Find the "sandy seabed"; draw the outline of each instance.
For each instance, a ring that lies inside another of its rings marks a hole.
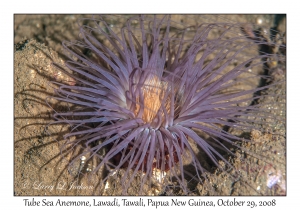
[[[99,181],[101,177],[101,171],[88,178],[84,176],[78,178],[76,170],[80,167],[80,163],[72,169],[68,168],[68,164],[73,154],[61,153],[61,147],[63,143],[63,135],[68,132],[68,126],[52,125],[45,128],[52,120],[52,109],[46,104],[46,99],[54,93],[54,85],[49,81],[68,81],[72,85],[72,79],[64,75],[51,65],[54,62],[64,65],[65,57],[61,44],[63,40],[77,40],[79,32],[77,19],[92,16],[90,15],[14,15],[14,40],[15,44],[14,59],[14,143],[15,150],[14,155],[14,193],[21,196],[38,195],[93,195],[99,192]],[[242,145],[253,153],[271,160],[267,162],[240,152],[241,157],[246,158],[242,161],[238,157],[230,160],[242,175],[240,180],[232,180],[227,173],[217,171],[209,175],[207,184],[213,184],[216,195],[285,195],[286,165],[286,153],[285,122],[278,122],[272,129],[276,134],[270,133],[266,125],[266,132],[253,131],[250,136],[256,144],[248,144]],[[267,29],[274,27],[280,32],[285,33],[285,18],[276,24],[276,15],[233,15],[195,16],[191,19],[184,15],[174,15],[173,20],[187,24],[199,17],[199,21],[229,21],[258,24]],[[266,97],[261,103],[270,104],[270,100],[274,104],[272,108],[275,114],[285,116],[285,83],[270,88],[267,95],[275,95],[279,97]],[[106,195],[119,195],[118,178],[121,174],[113,177],[108,180]],[[165,189],[155,188],[147,194],[151,195],[164,194],[170,195],[180,194],[180,192]],[[199,185],[193,187],[198,190],[194,195],[205,195],[209,194],[207,185]],[[285,65],[277,66],[277,70],[274,74],[277,78],[285,79]],[[58,109],[63,105],[50,100],[50,102]],[[130,192],[135,195],[135,183]],[[85,169],[89,169],[91,163],[86,163]],[[272,182],[276,182],[272,187],[268,187]]]

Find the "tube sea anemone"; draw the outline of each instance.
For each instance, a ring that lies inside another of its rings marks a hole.
[[[170,16],[136,16],[128,18],[123,28],[112,28],[102,16],[84,19],[80,27],[81,41],[62,43],[70,60],[66,62],[67,71],[64,67],[54,64],[73,79],[73,84],[54,83],[58,85],[54,99],[70,104],[67,112],[54,112],[55,123],[68,123],[72,131],[64,136],[67,145],[74,149],[78,144],[84,146],[84,150],[74,158],[73,162],[84,156],[98,161],[94,171],[104,167],[107,173],[100,182],[104,185],[108,178],[123,169],[122,180],[122,194],[128,194],[128,189],[136,176],[140,176],[140,187],[139,194],[145,194],[144,187],[156,179],[162,180],[168,177],[178,184],[185,194],[189,192],[188,181],[195,180],[200,183],[205,181],[208,169],[205,161],[223,170],[228,170],[234,167],[223,154],[235,155],[231,148],[241,148],[239,142],[250,141],[242,136],[235,135],[228,131],[229,127],[246,133],[254,129],[260,129],[259,124],[265,119],[275,119],[270,113],[255,102],[262,97],[261,92],[268,89],[271,85],[259,85],[266,77],[259,74],[256,69],[265,65],[274,55],[263,53],[254,56],[249,51],[265,44],[263,40],[247,38],[244,34],[233,34],[240,29],[240,25],[227,23],[205,24],[180,28],[178,23],[172,21]],[[184,168],[187,163],[192,167],[191,171]],[[220,166],[220,161],[226,164],[226,169]]]

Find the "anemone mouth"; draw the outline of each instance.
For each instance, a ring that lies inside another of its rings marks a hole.
[[[141,118],[146,123],[152,124],[153,122],[157,121],[157,116],[162,109],[162,105],[166,111],[166,113],[170,113],[170,100],[169,98],[165,99],[165,98],[167,94],[167,89],[168,83],[164,81],[164,82],[159,79],[156,75],[149,75],[140,89],[140,93],[135,93],[136,97],[136,105],[135,110],[134,112],[136,117]]]

